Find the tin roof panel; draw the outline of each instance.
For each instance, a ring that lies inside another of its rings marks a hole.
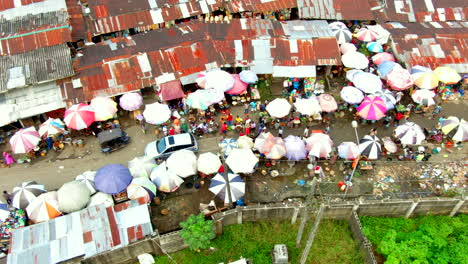
[[[406,22],[418,22],[441,21],[465,21],[468,16],[468,7],[465,0],[427,0],[423,1],[417,0],[388,0],[386,3],[385,13],[388,20]]]
[[[299,15],[301,18],[324,19],[349,20],[370,20],[374,19],[374,15],[371,10],[369,0],[297,0],[297,7],[299,11]]]

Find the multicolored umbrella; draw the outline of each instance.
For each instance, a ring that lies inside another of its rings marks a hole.
[[[311,116],[320,113],[322,110],[319,103],[318,99],[314,96],[315,97],[310,97],[306,99],[302,98],[297,98],[295,102],[294,103],[294,108],[295,106],[297,112],[301,113],[302,115],[306,115]]]
[[[133,179],[130,172],[128,168],[120,164],[110,164],[100,168],[96,173],[95,180],[95,185],[97,190],[105,193],[115,195],[113,194],[118,194],[124,191]]]
[[[129,199],[134,200],[138,199],[143,197],[147,203],[150,203],[155,196],[156,194],[156,186],[152,181],[145,177],[137,177],[139,178],[134,178],[128,186],[127,189],[127,194]]]
[[[382,152],[381,147],[380,139],[378,137],[374,136],[366,135],[360,140],[359,145],[360,155],[365,156],[370,160],[375,160],[381,157]]]
[[[127,93],[121,96],[119,100],[119,104],[121,108],[125,110],[130,111],[138,110],[143,104],[143,99],[140,93],[132,92],[131,93]]]
[[[353,77],[353,81],[352,81],[355,87],[359,89],[365,93],[374,93],[378,91],[382,90],[382,82],[378,76],[374,74],[367,72],[359,72],[361,73],[356,73]]]
[[[329,26],[331,30],[335,35],[339,44],[350,42],[352,39],[352,34],[349,30],[344,23],[337,21],[329,24]]]
[[[284,139],[286,150],[286,155],[285,155],[289,160],[293,160],[295,161],[303,159],[305,159],[307,155],[307,152],[306,147],[304,142],[301,138],[297,136],[290,135]]]
[[[366,44],[366,48],[369,49],[367,50],[375,53],[379,53],[384,51],[383,50],[382,44],[381,44],[377,42],[371,42]]]
[[[96,193],[95,180],[94,182],[96,173],[95,171],[86,171],[76,177],[75,180],[80,182],[84,183],[92,195],[92,194]]]
[[[455,141],[468,141],[468,122],[463,119],[460,120],[460,119],[454,116],[448,116],[450,117],[446,118],[442,121],[441,128],[442,132],[446,135],[449,135]]]
[[[393,54],[386,52],[381,52],[376,54],[371,58],[374,64],[379,65],[385,61],[391,61],[395,62],[396,60]]]
[[[349,52],[356,52],[357,50],[356,46],[354,44],[350,43],[343,43],[341,44],[340,45],[340,50],[342,54],[345,54]]]
[[[56,191],[48,192],[40,195],[35,199],[27,206],[26,210],[28,217],[32,222],[37,223],[44,222],[50,220],[59,216],[62,214],[59,209],[58,195]]]
[[[425,137],[423,129],[418,125],[412,122],[407,122],[395,128],[395,136],[400,139],[401,143],[405,145],[417,145],[421,144]]]
[[[208,175],[211,174],[218,172],[218,171],[222,164],[221,163],[219,156],[215,154],[210,152],[206,152],[199,155],[197,162],[197,170],[201,172]]]
[[[175,152],[170,155],[166,162],[168,169],[174,171],[179,177],[186,178],[193,175],[197,174],[197,158],[194,152],[189,150],[182,149]]]
[[[385,61],[378,65],[378,66],[377,70],[380,76],[384,79],[388,78],[387,77],[387,75],[393,68],[398,67],[402,68],[398,63],[391,61]]]
[[[164,160],[159,166],[154,169],[153,170],[150,177],[152,182],[157,186],[158,190],[162,191],[163,192],[173,192],[177,190],[184,181],[182,178],[177,175],[174,171],[167,168],[167,164]]]
[[[225,92],[228,94],[235,95],[236,95],[244,93],[247,90],[248,84],[244,82],[241,80],[239,75],[237,74],[231,74],[235,81],[234,82],[233,88]]]
[[[247,173],[245,174],[251,173],[255,171],[255,167],[257,164],[259,160],[254,154],[251,149],[234,149],[229,155],[226,160],[226,163],[231,170],[235,173]]]
[[[358,115],[367,120],[378,120],[384,117],[386,113],[387,109],[384,100],[379,97],[375,96],[367,96],[362,102],[357,109],[358,113]]]
[[[393,90],[404,90],[408,89],[414,85],[414,84],[413,80],[409,71],[403,68],[399,67],[395,67],[386,75],[387,79],[387,82]]]
[[[41,194],[46,192],[44,185],[38,183],[34,181],[27,181],[29,182],[24,182],[20,185],[13,188],[12,193],[12,201],[11,205],[16,208],[19,209],[25,209],[35,198]]]
[[[257,74],[254,72],[250,70],[244,70],[239,73],[240,80],[248,84],[252,84],[257,82],[258,80]]]
[[[26,153],[30,151],[36,147],[39,143],[41,139],[39,134],[34,127],[29,127],[25,129],[21,129],[13,135],[9,141],[13,152],[16,153]]]
[[[229,155],[229,154],[233,149],[237,149],[238,147],[236,139],[232,138],[226,138],[220,141],[219,146],[225,155]]]
[[[375,32],[367,28],[361,28],[356,34],[357,38],[362,41],[366,42],[370,42],[375,40],[378,38],[378,34]]]
[[[238,148],[249,149],[251,149],[253,146],[254,145],[253,140],[251,137],[247,136],[243,135],[245,136],[240,136],[237,140]]]
[[[308,152],[309,150],[309,156],[313,156],[317,158],[328,158],[330,153],[331,153],[333,145],[333,141],[331,139],[329,135],[321,133],[313,133],[310,137],[306,139],[306,148]]]
[[[343,87],[340,93],[341,98],[346,102],[352,104],[356,104],[360,103],[364,99],[364,95],[363,92],[355,87],[351,86],[346,86],[344,87]]]
[[[270,116],[278,118],[282,118],[289,114],[290,110],[291,110],[291,106],[287,100],[283,98],[277,98],[272,101],[266,106],[266,109]]]
[[[207,72],[205,75],[205,89],[214,89],[221,92],[225,92],[233,88],[235,80],[234,79],[232,75],[225,71],[221,70],[214,70]]]
[[[62,134],[65,130],[65,125],[60,119],[56,119],[50,118],[48,120],[39,126],[39,135],[44,138],[55,135],[60,134]]]
[[[369,63],[369,61],[367,57],[363,54],[359,52],[348,52],[344,54],[343,54],[341,59],[344,66],[349,68],[360,69],[364,69],[368,67]]]
[[[457,72],[457,71],[452,68],[445,66],[439,66],[434,70],[434,74],[438,77],[439,81],[446,84],[454,84],[458,83],[461,79],[461,77]]]
[[[151,157],[147,156],[143,156],[139,157],[136,157],[128,162],[128,167],[133,177],[144,177],[148,178],[150,175],[153,169],[157,167],[157,165],[155,159]]]
[[[328,94],[320,94],[322,95],[318,96],[318,100],[321,108],[323,112],[333,112],[337,110],[338,108],[338,106],[333,96],[332,96]]]
[[[91,197],[90,201],[87,207],[95,206],[100,204],[104,204],[106,208],[114,205],[114,201],[112,196],[108,194],[102,192],[98,192],[91,196]]]
[[[59,212],[70,213],[81,210],[86,207],[90,200],[91,193],[86,184],[80,181],[71,181],[61,186],[57,192],[57,196],[59,204]]]
[[[348,160],[353,160],[359,157],[360,152],[359,149],[358,145],[355,144],[357,143],[349,142],[343,142],[337,147],[338,151],[338,156],[341,158]]]
[[[262,133],[255,139],[254,144],[254,149],[263,154],[265,154],[269,152],[274,142],[274,138],[276,138],[269,132],[264,132],[266,133]]]
[[[436,88],[439,84],[439,80],[437,76],[437,75],[432,72],[424,72],[422,73],[417,75],[417,79],[414,78],[414,76],[413,74],[414,83],[416,86],[422,89],[432,89]]]
[[[423,105],[430,106],[435,104],[435,102],[434,98],[436,94],[432,90],[422,89],[418,89],[420,90],[415,90],[411,96],[412,100],[418,104]]]
[[[392,140],[390,137],[385,137],[382,139],[385,150],[386,148],[387,153],[391,153],[389,154],[396,153],[398,151],[398,147],[397,146]]]
[[[387,89],[383,89],[372,94],[373,96],[377,96],[381,98],[385,103],[385,104],[387,111],[391,109],[394,109],[396,104],[396,99],[391,91]]]
[[[224,176],[220,174],[218,174],[211,179],[209,190],[211,192],[220,198],[224,203],[228,204],[231,202],[235,202],[244,196],[245,192],[245,183],[239,175],[237,174],[228,173],[227,177],[229,184],[229,188],[230,192],[228,193],[226,180]]]
[[[155,103],[149,104],[145,106],[145,111],[144,109],[143,115],[147,123],[158,125],[162,124],[170,119],[172,113],[168,106],[168,105],[163,104],[156,102]]]
[[[73,129],[78,130],[86,128],[95,121],[95,116],[94,109],[90,106],[84,103],[80,103],[72,106],[65,111],[64,120],[66,126]]]
[[[272,145],[269,152],[264,156],[269,159],[275,159],[273,160],[279,159],[285,156],[286,154],[286,148],[285,143],[283,139],[279,137],[275,137]]]
[[[90,105],[93,109],[95,114],[95,121],[104,121],[113,118],[117,111],[117,103],[111,99],[107,97],[97,97],[92,99]]]

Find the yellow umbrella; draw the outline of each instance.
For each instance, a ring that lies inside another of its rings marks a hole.
[[[437,75],[432,72],[425,72],[420,75],[414,80],[414,84],[418,87],[422,89],[433,89],[437,87],[439,83],[439,79]]]
[[[440,66],[435,69],[434,72],[440,81],[446,84],[454,84],[461,80],[461,76],[453,69],[449,67],[444,66]]]

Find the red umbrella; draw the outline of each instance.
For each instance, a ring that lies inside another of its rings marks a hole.
[[[86,104],[82,103],[80,104],[74,105],[68,109],[66,110],[65,114],[64,121],[68,128],[69,127],[78,130],[86,128],[92,123],[95,121],[95,114],[93,108]]]

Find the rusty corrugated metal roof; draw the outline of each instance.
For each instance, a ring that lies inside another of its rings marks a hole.
[[[69,16],[69,21],[71,28],[71,35],[72,41],[77,41],[81,39],[86,39],[88,30],[83,15],[82,11],[82,7],[79,3],[79,1],[73,0],[66,0],[67,8]]]
[[[106,251],[125,246],[153,234],[153,229],[151,223],[148,207],[141,198],[107,208],[102,204],[88,208],[45,222],[14,230],[12,234],[10,253],[7,259],[7,264],[28,264],[32,262],[42,264],[57,263],[81,256],[87,258]]]
[[[433,69],[441,65],[447,65],[462,73],[468,72],[468,24],[464,22],[438,22],[416,23],[401,23],[394,22],[384,24],[384,26],[391,34],[394,51],[399,59],[404,62],[410,67],[416,65],[421,65],[429,67]]]
[[[299,11],[299,15],[301,18],[322,19],[351,20],[370,20],[374,19],[374,15],[372,11],[370,5],[369,0],[297,0],[297,7]]]
[[[228,11],[232,13],[235,13],[248,11],[260,13],[264,12],[280,10],[280,9],[293,8],[297,6],[298,2],[295,0],[271,0],[267,1],[263,0],[232,0],[225,2],[225,6]]]
[[[468,16],[468,6],[466,0],[426,0],[424,1],[420,0],[386,0],[386,8],[384,9],[387,21],[416,22],[443,21],[465,21]]]

